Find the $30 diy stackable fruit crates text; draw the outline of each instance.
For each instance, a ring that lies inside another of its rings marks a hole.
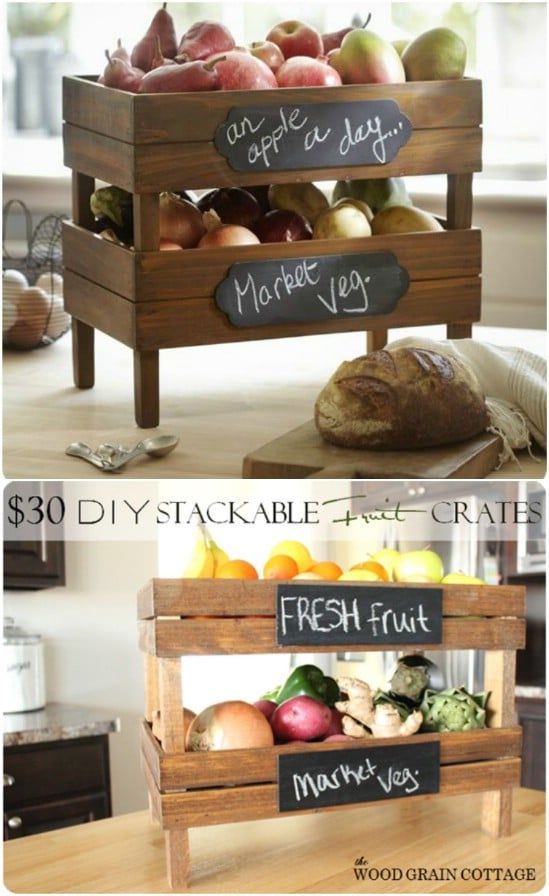
[[[159,423],[159,349],[356,330],[367,331],[369,351],[386,345],[388,329],[433,324],[446,324],[448,338],[470,337],[472,324],[481,318],[481,233],[472,227],[472,176],[482,167],[481,82],[476,79],[320,88],[136,95],[97,85],[93,76],[64,78],[64,161],[73,170],[73,220],[64,227],[65,305],[73,317],[74,382],[80,389],[94,385],[94,329],[102,331],[133,349],[135,416],[140,427],[153,427]],[[159,195],[161,191],[292,182],[436,174],[447,174],[447,211],[444,231],[382,236],[164,252],[159,251]],[[235,263],[341,256],[389,251],[406,272],[407,288],[391,312],[350,313],[333,319],[301,320],[256,326],[235,326],[215,301],[216,291]],[[245,171],[235,170],[213,142],[229,116],[258,107],[263,111],[280,107],[305,110],[313,123],[315,112],[330,102],[336,123],[338,105],[387,101],[395,102],[412,127],[409,138],[393,159],[381,164],[346,164],[342,157],[325,158],[320,166],[257,170],[257,158]],[[133,193],[134,250],[107,242],[94,233],[89,201],[98,179]]]
[[[310,758],[312,771],[317,761],[342,748],[357,751],[356,756],[394,746],[409,749],[418,745],[439,744],[438,785],[436,798],[473,792],[483,792],[481,823],[483,831],[497,838],[511,833],[512,788],[520,784],[522,731],[516,724],[514,705],[516,651],[525,645],[525,588],[518,586],[443,585],[439,589],[442,642],[434,648],[484,650],[484,689],[490,692],[486,728],[467,732],[424,734],[386,739],[360,739],[353,743],[320,743],[279,745],[266,748],[203,752],[186,752],[182,708],[184,704],[185,655],[201,655],[324,652],[340,652],[349,648],[344,644],[325,646],[281,646],[277,634],[277,590],[283,584],[270,581],[152,579],[138,595],[139,641],[145,656],[145,715],[141,729],[142,766],[147,780],[152,815],[165,832],[168,877],[172,888],[186,887],[191,869],[187,829],[200,826],[279,817],[279,757],[289,753]],[[346,587],[359,588],[366,600],[374,593],[390,608],[393,585],[374,586],[370,583],[300,583],[303,594],[322,585],[328,598],[342,596]],[[395,650],[406,653],[407,645],[353,644],[353,650]],[[409,601],[418,587],[427,605],[431,586],[404,586]],[[152,717],[160,710],[161,735],[159,741],[152,733]],[[412,643],[415,651],[435,646]],[[331,812],[332,807],[306,810]],[[402,797],[418,801],[421,796]]]

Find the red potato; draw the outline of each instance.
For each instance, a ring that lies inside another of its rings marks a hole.
[[[307,696],[303,695],[289,699],[277,707],[270,719],[271,726],[276,739],[281,742],[297,740],[311,741],[323,737],[329,729],[332,719],[331,709],[319,701]]]
[[[342,723],[343,713],[333,707],[331,710],[331,719],[330,726],[326,734],[324,740],[331,736],[337,736],[343,734]]]
[[[259,700],[255,701],[253,705],[262,712],[265,717],[269,720],[273,714],[277,707],[277,705],[274,701],[268,700]]]

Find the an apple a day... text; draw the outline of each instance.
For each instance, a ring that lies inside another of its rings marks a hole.
[[[372,100],[315,104],[275,105],[231,108],[226,120],[216,130],[215,147],[225,156],[233,169],[243,171],[276,170],[354,165],[383,165],[393,160],[401,147],[408,141],[412,130],[410,122],[393,100]]]

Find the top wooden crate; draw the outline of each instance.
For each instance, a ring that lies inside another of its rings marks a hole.
[[[133,193],[154,193],[165,190],[245,184],[280,183],[291,181],[435,174],[469,174],[482,169],[482,105],[481,82],[475,79],[319,88],[155,94],[138,95],[98,86],[93,77],[65,77],[63,82],[64,160],[67,166],[81,173],[119,186]],[[361,165],[290,170],[235,172],[213,144],[216,128],[225,121],[231,108],[259,105],[266,107],[288,104],[316,104],[393,99],[412,124],[411,136],[392,162],[378,165]]]

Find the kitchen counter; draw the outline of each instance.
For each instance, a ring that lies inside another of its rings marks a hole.
[[[480,833],[479,819],[481,795],[382,802],[363,808],[193,829],[190,833],[191,869],[190,893],[365,893],[440,893],[522,893],[539,891],[544,885],[544,793],[519,788],[514,794],[513,835],[498,841]],[[42,834],[4,844],[4,884],[14,893],[170,893],[165,874],[163,834],[144,811],[71,828]],[[401,881],[371,879],[382,869],[404,873]],[[525,879],[495,880],[496,868],[502,876],[508,868]],[[427,879],[405,880],[418,874],[424,868]],[[465,869],[474,869],[478,880],[463,879],[471,874]],[[489,869],[493,879],[485,881]],[[362,871],[371,877],[360,878]]]
[[[76,705],[52,702],[47,704],[44,709],[28,712],[3,714],[4,747],[10,747],[73,739],[119,731],[119,719],[109,717],[104,711]]]

